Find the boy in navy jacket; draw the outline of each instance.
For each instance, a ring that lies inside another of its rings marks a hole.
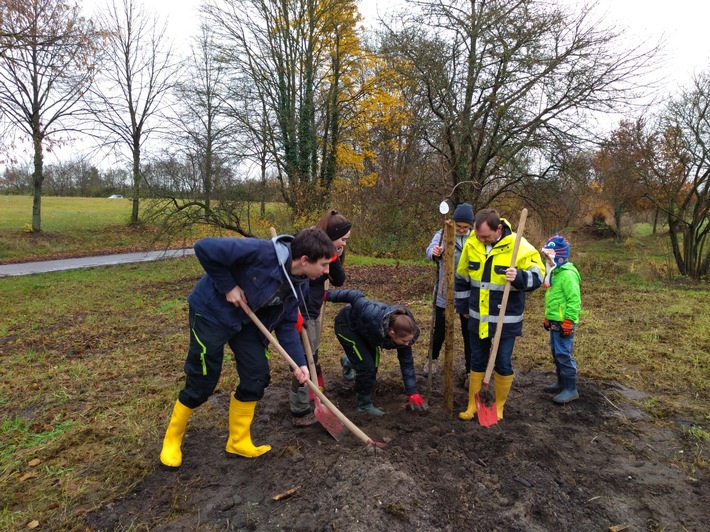
[[[186,375],[185,385],[179,393],[164,439],[160,460],[166,468],[179,468],[182,462],[181,445],[187,422],[194,409],[206,401],[213,392],[220,377],[225,343],[229,344],[234,354],[239,383],[230,401],[229,418],[229,437],[226,447],[227,454],[248,457],[260,456],[271,449],[269,445],[254,446],[249,435],[257,400],[261,399],[270,380],[267,348],[268,341],[239,305],[245,301],[269,330],[274,330],[279,342],[300,367],[293,374],[302,384],[310,377],[299,333],[296,328],[299,300],[303,301],[308,290],[308,281],[327,273],[335,248],[330,238],[321,229],[307,228],[293,236],[283,235],[269,241],[250,238],[208,238],[196,242],[195,253],[206,273],[197,284],[188,298],[189,307],[190,345],[184,368]]]

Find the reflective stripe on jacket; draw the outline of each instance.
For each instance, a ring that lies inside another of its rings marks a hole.
[[[457,313],[468,313],[470,318],[469,327],[471,331],[478,330],[479,339],[493,338],[506,282],[505,272],[510,265],[515,237],[507,220],[501,219],[503,230],[502,236],[487,255],[485,246],[473,235],[466,242],[456,271],[455,300]],[[545,267],[539,253],[525,238],[521,238],[515,265],[518,271],[516,279],[512,282],[503,323],[502,337],[520,336],[522,332],[522,325],[526,294],[540,287],[545,273]]]

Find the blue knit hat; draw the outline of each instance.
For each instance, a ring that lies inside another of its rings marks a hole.
[[[474,222],[474,211],[472,205],[468,203],[462,203],[456,207],[454,212],[453,217],[454,222],[458,222],[467,223],[472,226]]]
[[[564,264],[568,261],[570,250],[570,243],[562,236],[556,234],[545,242],[542,248],[543,252],[546,250],[554,250],[555,257],[554,258],[554,262],[556,266],[560,266]]]

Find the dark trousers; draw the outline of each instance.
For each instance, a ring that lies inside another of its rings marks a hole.
[[[472,348],[472,355],[471,370],[475,372],[485,372],[488,364],[493,338],[489,337],[484,339],[480,339],[477,331],[470,331],[471,344]],[[494,369],[500,376],[508,376],[513,375],[512,363],[511,359],[516,337],[511,336],[500,338]]]
[[[435,360],[439,358],[441,348],[445,340],[445,330],[446,324],[445,313],[445,309],[437,306],[435,308],[435,319],[434,330],[432,340],[432,358]],[[468,329],[468,325],[469,319],[462,314],[458,314],[460,321],[461,329],[464,345],[464,353],[466,373],[470,372],[471,366],[471,350],[470,337]]]
[[[248,323],[237,333],[204,319],[190,308],[189,316],[190,332],[190,344],[184,367],[186,378],[185,384],[179,395],[180,402],[188,408],[195,408],[201,405],[212,395],[220,377],[224,353],[224,345],[228,343],[234,355],[239,381],[235,395],[236,399],[247,402],[261,399],[270,381],[270,373],[268,359],[268,352],[258,329],[253,323]]]
[[[355,330],[349,327],[346,321],[338,314],[335,320],[335,333],[348,359],[356,372],[355,385],[355,390],[358,395],[371,395],[374,388],[379,364],[380,350],[378,346],[372,344]]]

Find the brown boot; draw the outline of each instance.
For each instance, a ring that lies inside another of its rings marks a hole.
[[[296,427],[304,427],[311,426],[319,422],[314,413],[309,412],[304,415],[298,416],[292,416],[292,424]]]

